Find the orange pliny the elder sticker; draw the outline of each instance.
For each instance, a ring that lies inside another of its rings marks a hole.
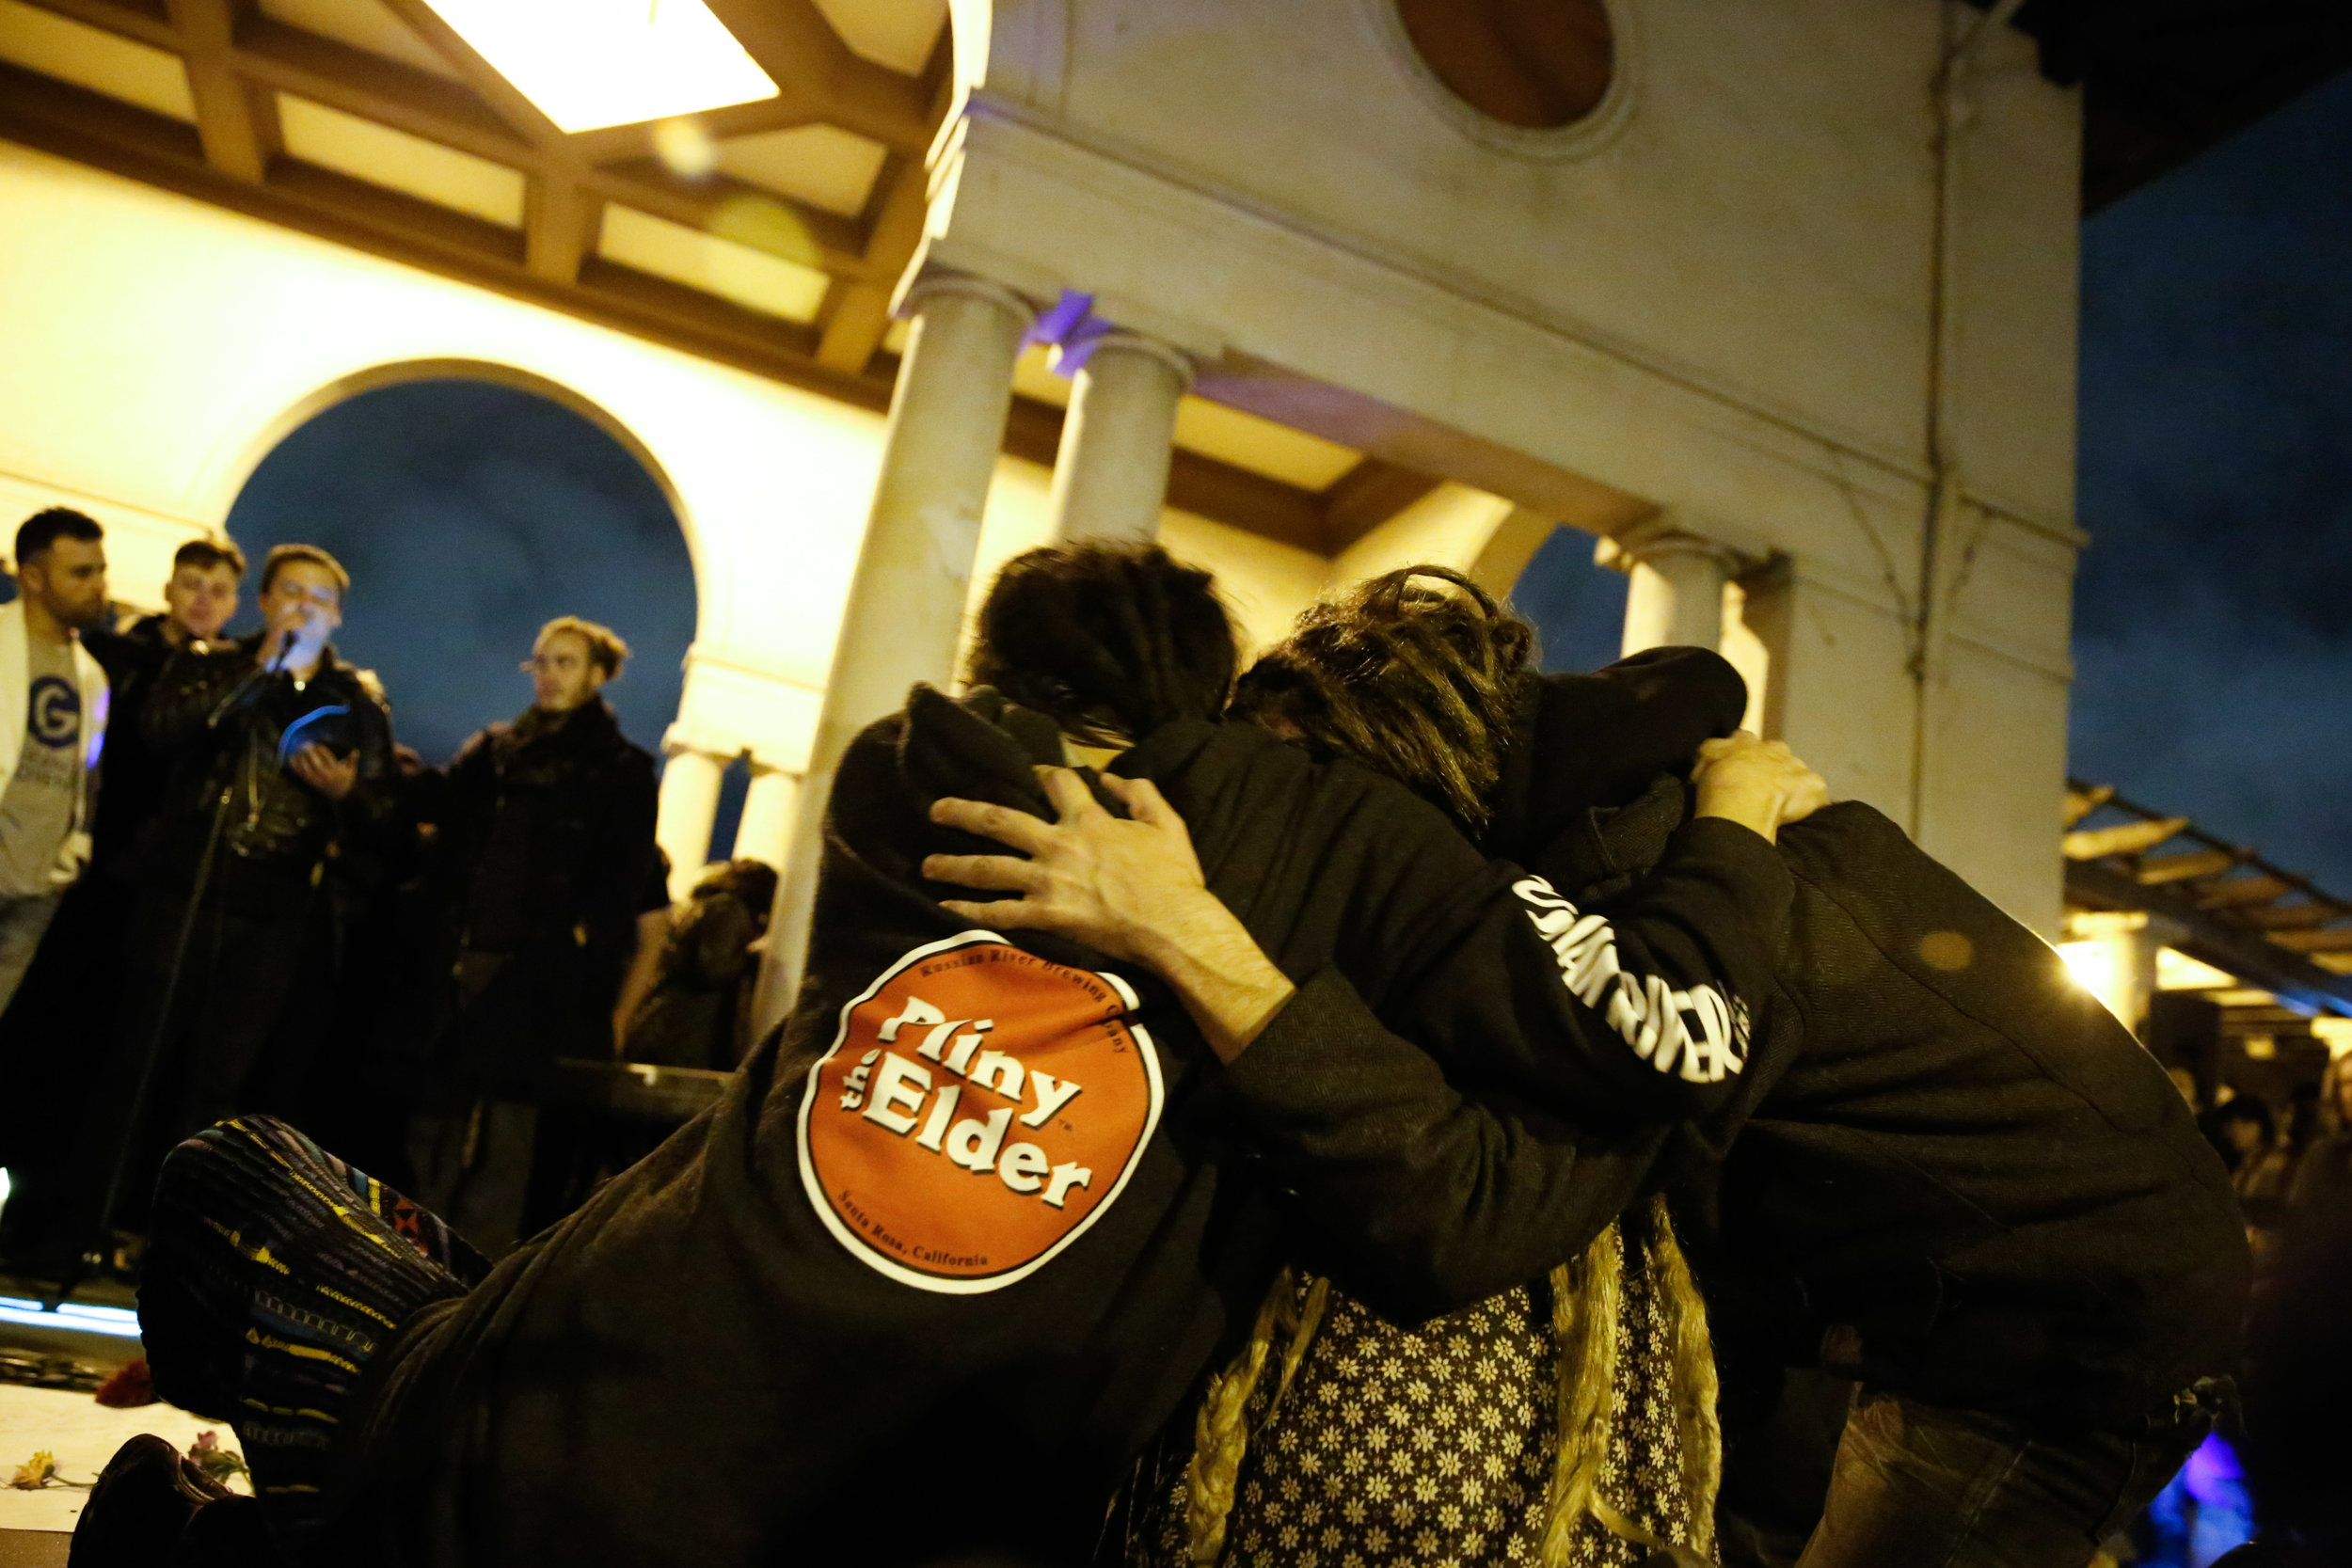
[[[1163,1083],[1152,1040],[1130,1018],[1137,999],[1119,977],[1057,965],[1017,948],[993,932],[971,931],[911,950],[845,1008],[833,1049],[813,1068],[799,1117],[800,1160],[804,1185],[820,1218],[851,1253],[890,1278],[920,1289],[958,1294],[989,1291],[1027,1276],[1073,1242],[1117,1198],[1160,1117]]]

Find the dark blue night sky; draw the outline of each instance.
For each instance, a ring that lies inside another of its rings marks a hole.
[[[2084,233],[2079,521],[2092,537],[2077,579],[2072,761],[2074,771],[2318,878],[2331,891],[2352,896],[2352,816],[2341,804],[2352,758],[2352,77],[2342,77],[2089,221]]]
[[[2339,803],[2352,773],[2352,76],[2337,80],[2092,218],[2084,226],[2078,521],[2092,537],[2076,578],[2072,770],[2315,877],[2328,889],[2352,896],[2352,815]],[[1548,669],[1587,668],[1614,657],[1624,579],[1590,565],[1590,540],[1565,531],[1547,544],[1514,597],[1543,632]]]
[[[398,736],[438,766],[478,727],[517,715],[531,702],[530,679],[518,670],[541,624],[568,612],[612,626],[633,649],[622,680],[606,689],[628,736],[654,751],[675,713],[696,607],[686,542],[658,484],[624,448],[583,417],[533,394],[474,381],[438,380],[383,388],[333,406],[294,432],[262,463],[232,508],[228,529],[254,562],[236,630],[252,629],[259,564],[271,545],[294,539],[324,546],[348,568],[354,580],[337,646],[349,660],[378,672],[391,698]]]

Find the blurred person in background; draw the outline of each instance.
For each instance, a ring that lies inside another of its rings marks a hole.
[[[81,641],[80,632],[102,624],[108,605],[103,532],[97,521],[68,508],[50,508],[25,520],[15,535],[18,598],[0,608],[0,1008],[12,1000],[64,895],[90,859],[96,764],[107,726],[107,685],[102,666]]]
[[[2293,1174],[2292,1160],[2280,1145],[2276,1117],[2268,1103],[2260,1096],[2242,1092],[2214,1108],[2202,1119],[2202,1131],[2223,1159],[2245,1215],[2249,1237],[2261,1247],[2281,1220]]]
[[[469,739],[449,768],[437,810],[431,877],[445,923],[446,1020],[434,1052],[426,1105],[410,1132],[422,1202],[446,1216],[459,1233],[494,1257],[563,1215],[578,1157],[578,1117],[546,1103],[557,1059],[612,1056],[611,1017],[649,891],[657,792],[654,757],[624,736],[601,689],[621,673],[629,650],[609,627],[567,615],[544,626],[523,668],[532,678],[532,704],[511,723],[493,724]]]
[[[628,1061],[713,1070],[732,1070],[747,1052],[749,993],[778,879],[775,870],[755,859],[742,858],[707,867],[685,900],[671,911],[655,954],[645,989],[619,1020],[621,1054]]]
[[[165,611],[131,620],[119,629],[84,627],[81,641],[107,675],[109,693],[103,784],[95,802],[89,871],[66,894],[39,958],[0,1025],[0,1077],[16,1090],[0,1113],[0,1164],[9,1167],[14,1184],[0,1249],[36,1273],[45,1272],[33,1254],[43,1249],[80,1110],[97,1084],[103,1054],[55,1049],[90,1020],[90,999],[120,995],[120,962],[143,858],[154,853],[166,784],[166,763],[145,740],[141,709],[167,660],[179,648],[214,641],[235,612],[246,558],[226,540],[197,539],[180,546],[164,589]]]
[[[139,887],[125,945],[112,1099],[87,1117],[82,1199],[116,1198],[105,1223],[139,1229],[154,1161],[185,1133],[244,1110],[293,1108],[321,1024],[315,1017],[292,1018],[332,987],[329,873],[380,832],[391,800],[384,784],[392,749],[389,713],[374,677],[340,659],[329,640],[341,623],[350,578],[332,555],[311,545],[283,544],[272,549],[260,574],[261,631],[225,643],[193,640],[169,652],[141,705],[141,737],[167,774],[159,811],[137,860]]]

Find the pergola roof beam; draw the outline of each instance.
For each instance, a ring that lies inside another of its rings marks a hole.
[[[255,92],[232,67],[233,38],[237,18],[230,0],[167,0],[169,19],[179,34],[183,65],[197,111],[199,131],[208,162],[231,178],[257,183],[266,177],[269,162],[282,144],[272,96]]]
[[[811,0],[707,0],[710,9],[780,88],[820,105],[820,119],[900,151],[919,154],[927,150],[936,123],[926,84],[868,61],[850,50]]]
[[[2352,976],[2334,974],[2256,932],[2192,904],[2170,890],[2146,888],[2125,871],[2098,863],[2077,861],[2066,866],[2066,888],[2071,899],[2094,908],[2147,911],[2160,913],[2184,932],[2172,946],[2304,1008],[2352,1015]]]

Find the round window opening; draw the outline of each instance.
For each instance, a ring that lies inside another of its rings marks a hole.
[[[1454,96],[1496,122],[1527,130],[1556,130],[1578,122],[1598,106],[1609,88],[1615,57],[1613,33],[1603,0],[1396,0],[1397,12],[1406,37],[1427,69]]]

